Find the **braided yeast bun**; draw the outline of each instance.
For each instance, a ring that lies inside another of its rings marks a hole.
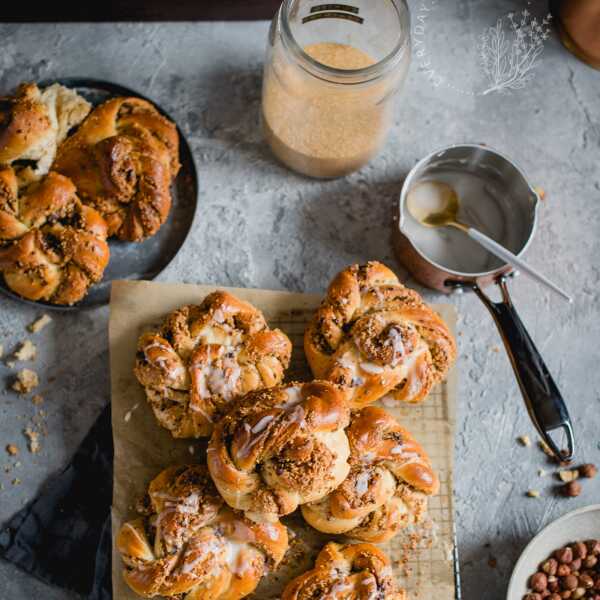
[[[316,559],[315,567],[294,579],[286,587],[280,600],[340,600],[344,599],[361,600],[407,600],[406,591],[397,588],[390,562],[385,553],[375,546],[367,543],[343,545],[330,541],[322,549]]]
[[[37,149],[43,146],[52,133],[51,123],[47,108],[41,100],[41,93],[36,84],[21,84],[13,95],[0,97],[0,163],[9,164],[15,160],[22,158],[32,159],[39,158]]]
[[[370,262],[365,265],[354,265],[340,272],[330,284],[326,296],[305,332],[304,349],[314,377],[332,381],[351,388],[351,406],[358,408],[375,401],[388,393],[398,400],[410,403],[422,402],[433,386],[444,378],[456,356],[456,344],[448,328],[441,318],[423,302],[418,293],[403,286],[393,272],[379,262]]]
[[[140,337],[134,373],[145,389],[146,394],[159,423],[177,438],[199,437],[211,435],[214,422],[227,408],[232,399],[250,391],[280,384],[291,359],[291,343],[283,331],[269,329],[264,317],[258,309],[226,292],[218,291],[207,296],[200,305],[186,305],[168,315],[159,332],[146,333]]]
[[[91,105],[74,91],[58,84],[54,84],[41,91],[36,84],[26,83],[19,86],[13,95],[0,98],[0,164],[10,164],[18,160],[34,161],[35,165],[18,168],[17,172],[21,186],[37,180],[48,172],[55,155],[58,144],[64,140],[69,130],[80,123],[90,111]]]
[[[359,540],[379,543],[389,540],[401,529],[409,525],[422,522],[427,512],[427,496],[435,494],[439,491],[439,481],[424,450],[404,428],[389,414],[381,408],[372,406],[353,413],[347,433],[350,445],[350,473],[340,486],[320,501],[303,505],[301,509],[305,520],[316,529],[327,533],[340,534]]]
[[[343,391],[329,382],[314,381],[309,383],[287,385],[251,393],[240,399],[215,427],[208,448],[208,465],[211,476],[224,499],[231,507],[245,511],[249,518],[259,521],[275,521],[281,516],[291,513],[301,504],[321,499],[338,486],[348,474],[349,445],[344,429],[349,423],[349,410]]]
[[[109,250],[106,240],[107,233],[106,224],[97,211],[82,204],[76,194],[75,185],[67,178],[52,171],[40,181],[19,192],[16,174],[11,167],[0,168],[0,269],[8,287],[18,294],[30,300],[45,300],[55,304],[70,305],[82,299],[91,285],[101,279],[109,258]]]
[[[287,529],[279,523],[258,524],[248,520],[225,506],[203,465],[190,465],[169,468],[159,474],[150,484],[147,496],[138,510],[143,516],[122,526],[115,543],[125,563],[124,579],[132,590],[144,597],[165,596],[188,600],[237,600],[252,592],[266,572],[276,567],[283,557],[288,547]]]
[[[170,183],[179,170],[178,146],[178,135],[175,125],[160,114],[152,104],[139,98],[114,98],[95,108],[74,134],[66,139],[59,149],[53,169],[70,177],[75,183],[83,201],[99,210],[108,223],[109,235],[132,241],[140,241],[155,234],[168,216],[171,205]]]

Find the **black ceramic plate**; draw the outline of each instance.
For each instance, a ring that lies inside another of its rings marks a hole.
[[[197,175],[190,147],[179,126],[180,158],[181,168],[171,188],[172,194],[172,207],[168,218],[156,235],[140,243],[128,242],[112,239],[109,242],[111,256],[102,281],[91,287],[85,298],[73,306],[60,306],[42,302],[35,302],[22,298],[10,290],[0,275],[0,291],[18,301],[33,305],[42,305],[53,310],[75,310],[100,306],[109,302],[111,281],[119,279],[151,280],[167,267],[179,251],[192,227],[198,198],[198,186]],[[57,82],[76,91],[95,106],[110,98],[118,96],[135,96],[151,101],[163,115],[173,120],[158,104],[135,91],[120,85],[104,81],[84,78],[67,78],[41,82],[39,87],[45,87]]]

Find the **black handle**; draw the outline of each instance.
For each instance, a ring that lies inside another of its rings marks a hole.
[[[511,301],[505,275],[499,277],[496,281],[502,292],[502,302],[493,302],[476,283],[473,289],[489,310],[497,325],[512,365],[530,416],[541,437],[558,460],[570,460],[574,454],[574,438],[572,426],[565,402],[536,347],[519,317]],[[567,439],[567,448],[561,450],[550,435],[550,432],[561,429],[565,432]]]

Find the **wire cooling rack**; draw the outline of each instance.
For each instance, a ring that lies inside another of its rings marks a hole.
[[[445,382],[435,388],[422,404],[414,406],[396,406],[384,398],[379,404],[396,417],[415,437],[428,453],[440,479],[440,493],[429,499],[429,519],[424,525],[400,534],[382,546],[392,560],[394,571],[400,585],[406,589],[411,600],[461,600],[453,509],[453,456],[455,425],[456,391],[456,374],[453,368]],[[270,326],[281,328],[290,338],[293,345],[292,362],[288,375],[289,380],[307,381],[311,376],[303,351],[303,336],[306,326],[316,306],[310,308],[292,309],[283,313],[264,311]],[[328,538],[315,533],[297,518],[290,518],[286,524],[295,532],[300,549],[292,565],[288,565],[287,573],[280,573],[281,583],[310,566],[319,549]],[[434,308],[454,330],[456,321],[454,308],[449,305],[435,305]],[[270,591],[277,587],[271,580],[266,587]],[[260,587],[253,597],[262,599]]]

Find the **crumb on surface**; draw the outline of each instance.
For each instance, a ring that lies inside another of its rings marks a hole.
[[[34,405],[39,405],[43,403],[44,402],[44,398],[41,395],[37,394],[33,396],[31,400]]]
[[[43,329],[47,325],[52,321],[51,317],[47,314],[43,314],[43,315],[30,324],[27,328],[31,333],[37,333]]]
[[[535,490],[531,489],[533,490],[528,490],[526,494],[527,496],[532,498],[536,498],[540,497],[540,492],[537,490]]]
[[[525,447],[529,447],[532,445],[530,439],[528,435],[523,435],[518,437],[518,440],[521,445]]]
[[[12,480],[12,485],[14,486],[19,485],[21,484],[21,480],[18,478],[16,478]]]
[[[13,444],[7,444],[6,448],[6,452],[11,456],[15,456],[19,454],[19,450],[17,446]]]
[[[547,472],[543,469],[542,468],[538,469],[538,475],[539,477],[543,477],[546,476]]]
[[[17,379],[13,382],[12,389],[16,391],[21,394],[25,394],[28,393],[39,385],[39,379],[37,374],[35,371],[28,369],[22,369],[17,375]]]
[[[0,345],[0,358],[2,358],[4,351],[3,345],[1,343]]]
[[[40,451],[39,434],[38,432],[28,427],[24,430],[24,434],[28,439],[29,452],[33,453],[37,453]]]
[[[27,339],[21,342],[19,349],[14,353],[14,358],[19,361],[31,361],[36,358],[37,350],[36,346],[29,340]]]

